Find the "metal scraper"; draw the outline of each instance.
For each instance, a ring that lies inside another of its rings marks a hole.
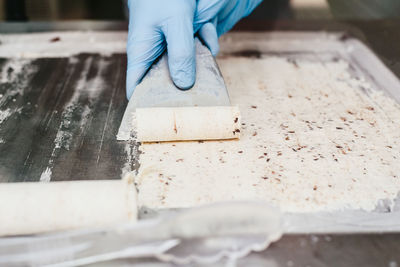
[[[207,47],[206,47],[196,38],[196,83],[190,90],[184,91],[178,89],[174,84],[170,77],[168,66],[167,56],[165,53],[158,62],[154,64],[142,81],[136,88],[129,102],[123,117],[117,136],[117,140],[128,140],[132,139],[133,120],[136,108],[159,107],[177,107],[200,106],[230,106],[230,101],[223,77],[214,58]]]

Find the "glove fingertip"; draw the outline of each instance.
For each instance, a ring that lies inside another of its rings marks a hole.
[[[218,54],[220,47],[219,48],[218,36],[217,31],[213,23],[205,23],[201,28],[199,32],[199,35],[204,44],[207,46],[214,57]]]
[[[215,44],[208,46],[212,55],[215,57],[218,55],[220,49],[218,41]]]
[[[195,72],[194,63],[193,66],[189,66],[188,68],[179,70],[171,70],[171,76],[175,86],[182,90],[187,90],[191,89],[194,85],[195,81],[195,76],[196,76]]]
[[[187,90],[193,87],[196,79],[196,60],[193,34],[192,32],[188,34],[182,34],[182,36],[172,38],[172,36],[168,36],[170,37],[167,42],[169,41],[168,46],[168,63],[171,77],[176,87],[182,90]]]

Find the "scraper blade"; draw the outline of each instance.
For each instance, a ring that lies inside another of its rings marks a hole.
[[[168,66],[167,56],[165,53],[158,62],[154,64],[142,81],[136,88],[129,102],[123,117],[117,136],[117,140],[128,140],[132,139],[133,119],[136,108],[159,107],[177,107],[200,106],[230,106],[230,101],[223,77],[214,58],[211,54],[208,48],[203,45],[197,38],[196,41],[196,83],[190,90],[184,91],[178,89],[174,84],[170,77]]]

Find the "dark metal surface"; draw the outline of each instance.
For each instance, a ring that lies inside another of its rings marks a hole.
[[[365,19],[388,18],[395,18],[400,16],[400,2],[396,0],[361,0],[363,1],[355,0],[328,0],[330,7],[331,11],[336,18],[361,18]]]
[[[37,32],[60,31],[101,31],[128,30],[128,24],[125,22],[99,21],[83,20],[81,21],[73,21],[51,22],[43,22],[39,21],[31,22],[14,22],[0,23],[0,33],[24,33]]]
[[[383,235],[289,235],[274,243],[265,251],[251,254],[245,258],[238,260],[236,265],[220,262],[216,264],[190,265],[191,266],[223,266],[256,267],[264,266],[271,267],[357,267],[398,267],[400,264],[400,235],[390,234]],[[153,259],[127,259],[92,265],[96,266],[156,266],[160,267],[179,266],[168,263],[158,263]]]
[[[46,170],[51,171],[51,180],[116,179],[121,176],[121,170],[126,161],[125,144],[116,142],[115,137],[127,103],[125,95],[125,73],[126,57],[122,55],[114,55],[110,57],[96,55],[82,54],[72,60],[67,58],[43,59],[36,59],[25,63],[24,67],[11,82],[0,83],[0,110],[6,110],[13,111],[10,116],[3,121],[0,128],[1,141],[0,146],[0,182],[38,181]],[[8,64],[11,59],[0,59],[0,72],[12,75],[15,70]],[[27,60],[17,59],[16,65]],[[93,96],[93,89],[98,91]],[[82,78],[83,71],[86,75]]]
[[[26,0],[7,0],[3,3],[2,3],[5,7],[8,22],[9,21],[23,21],[27,20],[26,14],[25,1]]]
[[[386,235],[334,235],[286,236],[278,242],[274,244],[264,252],[254,254],[255,258],[258,256],[266,261],[275,262],[276,265],[271,264],[271,266],[332,266],[338,267],[351,266],[376,267],[380,266],[391,267],[399,266],[400,262],[400,235],[394,234]],[[248,260],[244,260],[242,266],[250,266],[245,264]]]

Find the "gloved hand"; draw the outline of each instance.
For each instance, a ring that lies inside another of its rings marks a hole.
[[[168,62],[171,77],[176,86],[184,90],[192,87],[195,81],[196,66],[195,61],[194,33],[199,32],[199,36],[209,48],[214,56],[219,51],[218,37],[230,29],[242,18],[250,13],[262,0],[137,0],[128,0],[128,5],[130,12],[128,41],[127,48],[128,59],[127,80],[127,99],[131,97],[135,88],[153,63],[167,48],[168,52]]]

